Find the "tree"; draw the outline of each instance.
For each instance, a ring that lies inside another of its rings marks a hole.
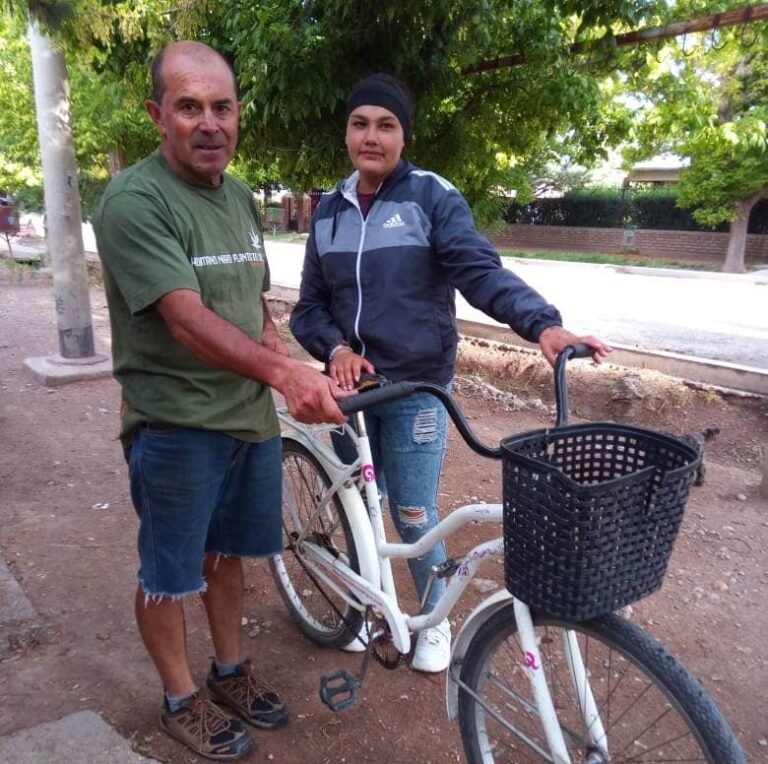
[[[9,17],[0,17],[0,190],[10,193],[32,207],[37,207],[42,203],[41,192],[42,179],[39,167],[39,153],[32,84],[32,74],[28,42],[25,38],[25,28]]]
[[[55,49],[46,33],[41,30],[38,22],[30,18],[29,35],[32,58],[37,121],[40,141],[46,214],[46,236],[52,261],[60,355],[65,359],[78,359],[94,357],[95,353],[81,225],[81,215],[75,155],[70,120],[69,86],[63,52]]]
[[[33,367],[45,368],[48,362],[59,364],[62,358],[76,362],[85,359],[102,360],[95,353],[81,225],[81,209],[77,167],[72,130],[69,80],[64,53],[65,43],[69,43],[75,50],[84,49],[84,29],[88,29],[86,35],[102,35],[106,16],[100,4],[90,0],[30,0],[3,3],[4,16],[16,19],[17,23],[26,20],[31,56],[35,101],[35,109],[41,159],[46,215],[46,238],[52,263],[60,357],[50,359],[33,359]],[[92,10],[87,26],[81,23],[87,10]]]
[[[671,152],[689,160],[689,165],[681,174],[678,204],[693,209],[693,216],[703,225],[714,226],[726,222],[730,224],[729,242],[723,270],[730,272],[744,272],[747,228],[750,212],[756,202],[768,193],[768,151],[766,127],[768,120],[768,33],[764,24],[756,24],[754,29],[738,28],[694,35],[668,43],[654,54],[647,55],[626,86],[640,104],[633,138],[635,145],[629,155],[631,159],[645,158],[661,151]]]
[[[285,182],[300,188],[331,185],[349,166],[342,140],[345,97],[358,78],[376,71],[389,71],[409,84],[416,104],[415,143],[408,157],[452,179],[476,207],[490,200],[498,188],[524,189],[530,168],[542,166],[553,154],[563,136],[579,150],[575,160],[601,153],[614,128],[599,115],[603,100],[597,75],[609,62],[575,62],[568,49],[574,41],[594,40],[609,47],[613,32],[651,19],[657,2],[612,0],[528,0],[511,4],[503,0],[404,0],[384,2],[377,0],[268,0],[257,4],[234,0],[208,4],[199,23],[205,38],[231,58],[239,74],[244,110],[242,146],[245,153],[277,166]],[[530,65],[472,76],[461,73],[465,67],[486,57],[524,52]]]
[[[153,150],[157,145],[156,133],[144,112],[143,103],[149,93],[148,67],[152,51],[146,23],[134,27],[129,33],[142,36],[137,40],[126,38],[118,15],[96,26],[99,38],[66,39],[67,74],[70,85],[72,126],[84,216],[89,215],[108,180],[121,167],[133,163]],[[0,74],[0,187],[10,190],[31,208],[42,207],[42,180],[29,46],[27,38],[26,22],[10,16],[0,16],[0,49],[3,53]]]

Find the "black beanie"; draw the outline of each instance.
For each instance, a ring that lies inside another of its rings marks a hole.
[[[409,143],[411,136],[411,124],[410,99],[403,85],[395,78],[386,74],[374,74],[359,81],[352,91],[348,99],[346,109],[346,116],[347,120],[354,109],[360,106],[369,105],[382,107],[392,112],[398,119],[403,130],[405,143]]]

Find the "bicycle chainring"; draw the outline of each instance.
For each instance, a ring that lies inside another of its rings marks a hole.
[[[381,617],[376,617],[372,623],[372,630],[373,637],[371,646],[373,655],[377,662],[385,668],[392,671],[401,665],[404,656],[395,647],[389,627],[385,619]]]
[[[370,625],[370,634],[374,635],[369,648],[367,655],[372,655],[378,663],[388,670],[393,670],[399,667],[403,660],[403,656],[395,647],[391,636],[391,632],[385,618],[373,614],[369,607],[366,613],[366,620]],[[349,625],[344,616],[327,594],[324,588],[314,574],[304,563],[299,554],[297,560],[314,585],[329,604],[339,618]],[[317,538],[315,543],[320,543],[321,539]],[[327,545],[320,544],[326,548]]]

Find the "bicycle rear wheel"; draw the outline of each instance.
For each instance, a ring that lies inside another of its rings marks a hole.
[[[283,552],[270,560],[270,565],[278,590],[292,617],[303,632],[318,645],[340,647],[348,643],[358,631],[362,618],[361,613],[315,576],[304,559],[301,543],[296,543],[301,536],[307,541],[317,545],[336,557],[342,559],[354,572],[359,572],[358,559],[353,535],[341,502],[336,494],[321,510],[317,509],[323,495],[331,485],[331,480],[319,462],[307,448],[293,440],[284,437],[282,463],[283,493]]]
[[[572,763],[601,764],[624,762],[706,762],[710,764],[744,764],[746,760],[727,722],[703,688],[657,641],[631,623],[612,615],[573,625],[534,614],[534,625],[544,671]],[[504,762],[552,761],[529,683],[512,604],[491,617],[480,629],[469,646],[460,674],[459,719],[466,754],[469,764]],[[589,683],[607,736],[607,755],[590,744],[580,699],[571,678],[562,630],[572,630],[577,638]]]

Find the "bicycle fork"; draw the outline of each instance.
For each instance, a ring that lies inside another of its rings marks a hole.
[[[570,764],[571,761],[547,682],[529,607],[518,599],[514,599],[514,611],[524,657],[524,663],[549,749],[556,764]],[[607,761],[607,736],[591,688],[576,634],[573,630],[563,629],[561,634],[564,652],[574,690],[578,699],[591,752],[587,761]]]
[[[490,716],[534,751],[544,760],[558,764],[572,764],[563,733],[569,735],[586,755],[585,764],[603,764],[609,761],[607,736],[589,683],[589,679],[576,634],[573,630],[562,629],[563,653],[567,662],[573,688],[580,706],[583,734],[563,729],[559,721],[547,675],[547,665],[542,656],[529,607],[506,592],[499,591],[489,597],[470,614],[457,638],[446,690],[448,717],[455,720],[458,709],[459,692],[465,692]],[[483,624],[512,600],[519,642],[522,653],[520,658],[532,693],[532,702],[528,703],[516,696],[527,712],[539,718],[548,750],[544,750],[537,742],[512,725],[461,679],[461,664],[470,644]]]
[[[540,717],[546,740],[555,764],[570,764],[570,759],[547,683],[530,612],[529,607],[516,598],[513,601],[514,611],[524,657],[526,672]]]

